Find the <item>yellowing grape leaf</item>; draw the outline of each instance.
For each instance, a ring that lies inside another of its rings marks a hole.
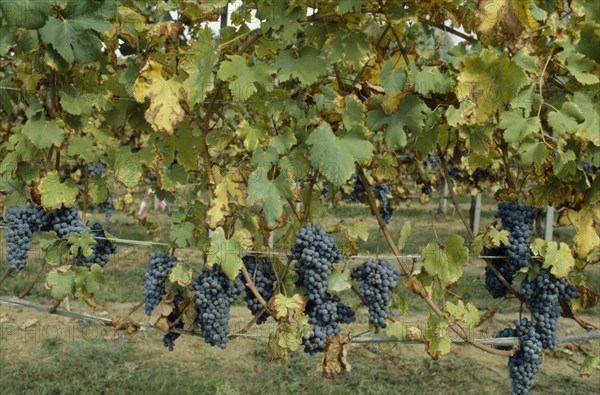
[[[425,341],[427,353],[435,360],[439,359],[440,357],[449,353],[451,346],[451,340],[447,330],[448,326],[448,321],[444,318],[431,313],[427,322],[428,326],[423,335]]]
[[[484,49],[478,54],[466,56],[461,63],[461,70],[456,89],[456,93],[459,100],[469,100],[472,105],[471,109],[474,113],[474,123],[485,123],[493,113],[507,105],[517,96],[520,89],[526,85],[529,79],[522,69],[504,53],[500,55],[492,50]]]
[[[559,244],[554,241],[549,241],[547,245],[545,253],[545,260],[543,264],[543,268],[550,268],[550,272],[559,278],[563,278],[567,276],[570,271],[575,265],[575,261],[567,244],[562,242]]]
[[[576,233],[573,237],[573,241],[576,249],[575,251],[580,258],[585,259],[592,250],[600,245],[600,237],[597,232],[593,221],[600,222],[600,207],[596,207],[593,209],[585,208],[579,211],[568,209],[564,215],[560,219],[560,223],[566,225],[573,225],[576,229]]]
[[[295,294],[290,297],[284,296],[286,295],[280,293],[275,296],[273,303],[273,307],[275,311],[275,317],[278,319],[286,318],[295,317],[304,311],[305,303],[301,295]]]
[[[458,321],[466,323],[471,328],[478,326],[481,320],[477,308],[473,304],[469,303],[465,306],[462,300],[458,300],[458,302],[456,305],[451,302],[446,302],[445,310],[453,317]]]
[[[291,199],[294,198],[293,191],[293,181],[289,179],[288,174],[281,172],[276,179],[272,181],[268,179],[268,168],[264,167],[258,167],[250,176],[248,180],[248,204],[253,204],[257,202],[262,202],[262,210],[267,222],[267,226],[273,226],[283,213],[283,207],[282,198],[287,197]]]
[[[236,201],[241,205],[245,205],[244,192],[244,182],[242,175],[236,171],[231,171],[223,176],[221,176],[217,169],[213,169],[216,185],[214,192],[214,196],[211,202],[210,207],[207,213],[206,220],[209,227],[214,228],[222,224],[229,211],[229,205],[230,201]]]
[[[214,74],[212,70],[218,59],[213,41],[213,31],[208,26],[201,30],[198,34],[191,49],[191,54],[183,58],[179,66],[188,73],[187,79],[183,82],[183,86],[189,106],[193,106],[203,101],[206,96],[214,87]]]
[[[171,134],[175,133],[176,128],[183,119],[184,115],[184,109],[179,105],[179,100],[182,96],[180,79],[177,76],[165,81],[162,75],[162,65],[156,61],[149,60],[139,74],[134,87],[134,98],[139,102],[143,102],[147,97],[151,102],[145,113],[145,117],[155,131],[159,132],[163,131]]]
[[[41,194],[41,204],[46,209],[58,209],[62,205],[69,207],[75,203],[78,193],[78,189],[75,181],[70,178],[64,182],[60,182],[60,177],[57,171],[51,171],[42,178],[39,184],[39,190]]]
[[[499,126],[501,129],[505,129],[504,136],[505,141],[510,144],[519,144],[528,136],[540,130],[541,125],[538,117],[524,118],[522,109],[517,109],[511,111],[503,112],[500,116],[500,121]]]
[[[422,251],[423,264],[425,269],[430,275],[438,277],[443,283],[448,284],[456,282],[462,275],[462,267],[466,265],[468,261],[468,249],[464,244],[464,239],[456,235],[450,235],[446,247],[440,245],[436,243],[429,243]]]
[[[223,228],[219,227],[214,232],[210,238],[210,247],[206,262],[208,267],[211,268],[216,264],[220,264],[222,270],[232,282],[238,275],[243,265],[242,256],[246,248],[252,245],[252,235],[245,229],[237,229],[232,236],[228,239]]]
[[[75,290],[75,272],[71,270],[71,265],[65,265],[52,270],[46,275],[46,280],[45,285],[47,289],[51,290],[52,297],[57,300],[61,300],[68,296],[73,294]]]

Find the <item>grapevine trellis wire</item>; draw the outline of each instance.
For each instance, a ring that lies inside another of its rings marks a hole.
[[[55,310],[50,307],[13,297],[0,297],[0,303],[14,307],[22,307],[69,318],[84,320],[111,327],[115,326],[115,319],[60,309]],[[421,336],[417,339],[377,336],[360,336],[351,337],[351,342],[358,344],[381,343],[422,344],[425,343]],[[591,330],[584,333],[559,337],[557,343],[565,343],[584,342],[600,338],[600,331]],[[515,337],[500,337],[498,338],[491,338],[471,339],[480,343],[492,346],[510,347],[511,346],[515,347],[519,345],[519,338]],[[174,327],[169,329],[172,332],[190,336],[201,337],[201,332]],[[268,338],[268,336],[243,333],[236,333],[230,336],[233,338],[241,337],[251,339],[259,340]],[[131,325],[139,327],[158,329],[149,323],[145,322],[131,322]],[[451,339],[452,343],[459,345],[465,345],[469,344],[466,340],[460,339]]]

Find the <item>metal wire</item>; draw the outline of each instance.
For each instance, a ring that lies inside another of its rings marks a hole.
[[[53,312],[50,307],[14,297],[0,297],[0,303],[14,307],[23,307],[37,310],[49,314],[54,314],[75,319],[81,319],[101,324],[107,326],[113,326],[113,319],[59,309]],[[402,339],[391,337],[358,336],[356,337],[351,337],[351,342],[356,344],[383,343],[421,344],[425,342],[422,339],[418,340]],[[519,345],[519,339],[515,337],[504,337],[502,338],[493,338],[471,339],[480,343],[495,346],[514,347]],[[558,343],[564,343],[583,342],[600,338],[600,331],[590,331],[585,333],[575,335],[571,335],[558,338]],[[190,336],[201,336],[200,332],[178,328],[171,328],[171,332],[177,333]],[[241,337],[257,339],[265,339],[269,337],[264,335],[243,334],[233,334],[232,337]],[[141,327],[157,329],[154,326],[146,322],[133,322],[133,324]],[[451,339],[452,343],[459,345],[466,345],[470,343],[462,339]]]

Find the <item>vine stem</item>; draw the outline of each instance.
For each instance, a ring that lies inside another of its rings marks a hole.
[[[84,193],[82,215],[82,221],[85,225],[86,221],[86,216],[88,199],[89,179],[88,167],[84,165]]]
[[[246,282],[246,284],[253,294],[257,299],[264,307],[268,308],[268,303],[260,293],[256,287],[254,282],[249,274],[245,265],[242,265],[242,266],[241,270]]]
[[[258,320],[266,311],[266,308],[263,307],[252,319],[252,320],[247,323],[243,328],[234,334],[228,336],[228,340],[232,340],[246,333]]]
[[[305,205],[304,206],[304,210],[303,217],[301,222],[301,226],[303,226],[307,224],[312,198],[312,192],[317,179],[319,172],[318,174],[318,170],[311,179],[309,183],[309,187],[307,195],[307,201]]]
[[[19,295],[19,299],[22,299],[28,295],[34,287],[42,273],[44,269],[46,262],[44,259],[35,275],[33,280],[25,290]]]
[[[451,199],[451,201],[463,224],[471,240],[475,239],[475,236],[460,208],[454,189],[453,184],[449,176],[447,163],[441,150],[438,146],[438,156],[441,163],[448,189]],[[488,259],[483,259],[486,265],[498,278],[507,289],[508,292],[514,295],[522,302],[524,301],[524,297],[517,291],[516,291],[508,281]]]
[[[9,276],[12,271],[10,267],[8,267],[5,272],[4,272],[0,278],[0,284]]]
[[[365,190],[371,211],[375,216],[386,239],[405,275],[409,275],[410,271],[406,263],[400,257],[400,253],[389,232],[378,209],[373,195],[372,188],[362,168],[358,166],[358,173]],[[509,356],[513,355],[513,351],[499,350],[494,348],[480,343],[475,340],[470,338],[458,324],[448,321],[449,328],[465,341],[477,348],[492,354],[503,356]],[[442,311],[428,295],[414,292],[420,296],[435,314],[446,319],[449,317]],[[416,277],[412,277],[417,281],[419,281]]]

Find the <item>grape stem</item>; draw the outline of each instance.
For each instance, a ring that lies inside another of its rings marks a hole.
[[[365,190],[371,211],[375,216],[384,235],[391,249],[403,271],[407,275],[410,273],[407,264],[400,258],[400,253],[389,232],[380,214],[373,196],[372,187],[367,178],[362,168],[358,167],[358,173]],[[489,353],[506,357],[513,355],[512,351],[499,350],[489,346],[480,343],[472,339],[467,335],[462,327],[452,322],[448,322],[449,328],[465,341],[480,349]],[[440,317],[447,318],[447,316],[435,303],[428,295],[418,294],[427,304],[434,313]]]
[[[264,299],[257,289],[254,282],[248,272],[244,264],[242,266],[241,270],[246,282],[246,284],[253,294],[262,305],[266,308],[268,308],[268,302]]]
[[[9,276],[12,271],[10,267],[8,267],[5,272],[4,272],[0,278],[0,283],[1,283]]]
[[[29,285],[18,297],[20,298],[18,299],[23,299],[25,297],[29,294],[36,284],[38,280],[44,269],[46,262],[47,261],[43,260],[31,283]]]
[[[600,331],[600,325],[596,324],[595,323],[578,316],[573,312],[568,302],[561,300],[560,303],[562,310],[562,315],[563,317],[572,319],[584,329],[589,330],[593,328]]]
[[[232,340],[246,333],[257,321],[266,311],[266,308],[263,307],[252,319],[251,321],[247,323],[244,327],[236,333],[228,336],[229,340]]]

